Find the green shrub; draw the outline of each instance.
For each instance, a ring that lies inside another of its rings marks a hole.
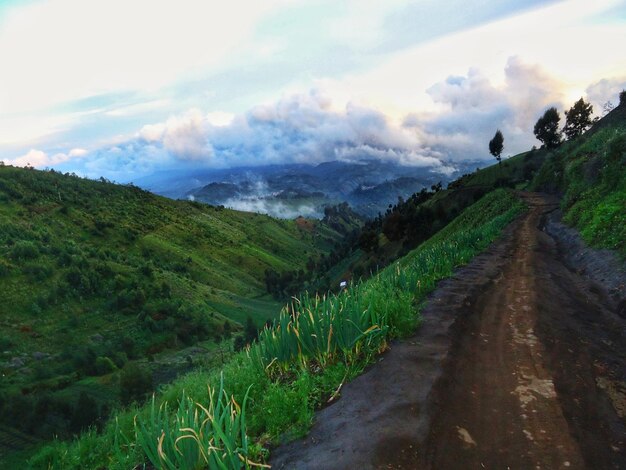
[[[135,363],[129,363],[123,368],[120,378],[120,396],[122,403],[127,404],[144,397],[146,393],[152,390],[152,375],[150,371],[139,366]]]
[[[113,361],[108,357],[97,357],[95,363],[95,370],[97,375],[104,375],[112,372],[116,370],[117,368]]]
[[[25,241],[21,240],[21,241],[16,242],[11,251],[10,255],[12,259],[19,260],[25,260],[37,258],[39,255],[39,249],[38,245],[34,242],[30,241]]]
[[[3,334],[1,335],[0,336],[0,352],[11,349],[15,344],[15,341],[11,338]]]
[[[1,258],[0,259],[0,278],[3,277],[8,276],[12,268],[12,266],[5,260]]]

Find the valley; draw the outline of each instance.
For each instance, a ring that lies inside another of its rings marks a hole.
[[[6,467],[27,461],[30,468],[131,468],[149,463],[157,468],[228,467],[271,465],[278,468],[408,468],[459,468],[469,462],[476,466],[557,466],[618,468],[624,464],[623,322],[624,190],[625,101],[584,134],[555,148],[534,149],[449,182],[423,188],[365,222],[345,203],[323,208],[323,218],[283,220],[189,200],[169,200],[138,188],[48,171],[0,167],[0,176],[3,308],[2,461]],[[218,439],[226,452],[202,452]],[[579,265],[579,252],[592,268]]]
[[[0,0],[0,470],[626,470],[626,54],[626,0],[438,1],[201,0]]]
[[[302,224],[190,202],[168,200],[132,186],[123,186],[56,173],[0,166],[0,296],[0,368],[3,378],[0,388],[2,424],[38,439],[68,435],[104,421],[112,408],[141,398],[153,389],[200,364],[221,365],[232,354],[233,342],[242,336],[248,319],[258,328],[277,315],[282,303],[265,293],[265,270],[304,269],[306,257],[316,257],[329,251],[343,234],[319,222]],[[83,420],[76,405],[79,396],[94,409]],[[340,229],[359,228],[357,219],[334,226]],[[137,375],[135,383],[124,386],[124,376]],[[182,358],[175,355],[187,350]]]
[[[313,165],[300,164],[272,165],[259,168],[246,167],[226,169],[213,169],[159,173],[139,179],[135,183],[153,192],[176,199],[191,199],[237,209],[264,213],[281,218],[293,218],[300,216],[322,218],[325,207],[346,203],[359,215],[371,218],[385,212],[390,204],[395,204],[399,197],[405,199],[424,188],[428,188],[440,182],[446,183],[463,174],[474,171],[478,166],[485,166],[483,161],[469,160],[452,163],[443,162],[440,166],[406,166],[390,161],[364,159],[352,161],[331,161]]]

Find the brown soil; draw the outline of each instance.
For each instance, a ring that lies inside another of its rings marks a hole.
[[[530,211],[506,230],[503,239],[440,285],[423,311],[424,323],[414,338],[398,343],[372,368],[344,388],[341,401],[319,412],[309,437],[277,448],[273,454],[273,468],[322,469],[412,468],[445,469],[523,469],[588,468],[599,469],[626,468],[626,320],[616,314],[618,303],[598,284],[567,268],[554,240],[542,231],[545,215],[557,209],[556,201],[540,194],[525,194]]]

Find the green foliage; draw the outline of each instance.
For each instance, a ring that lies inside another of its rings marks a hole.
[[[97,401],[92,398],[84,392],[81,392],[80,394],[70,422],[70,427],[73,432],[79,432],[85,429],[94,423],[99,416],[98,405]]]
[[[564,214],[564,221],[579,229],[584,239],[593,246],[617,250],[622,257],[626,257],[626,213],[623,202],[626,198],[626,126],[623,120],[624,106],[620,105],[596,126],[575,141],[566,143],[548,158],[536,176],[532,185],[535,189],[561,192],[563,196],[561,204]]]
[[[82,381],[94,376],[106,376],[92,386],[105,391],[128,360],[133,361],[222,336],[225,320],[232,335],[240,334],[248,315],[259,325],[278,314],[281,304],[265,294],[264,274],[269,268],[280,272],[305,268],[306,258],[328,253],[341,234],[322,222],[277,220],[270,217],[163,198],[137,188],[79,178],[73,175],[0,166],[0,312],[0,336],[19,337],[19,353],[25,353],[25,374],[14,368],[4,368],[0,393],[22,389],[35,402],[40,395],[73,396],[76,403]],[[69,436],[70,414],[49,412],[49,431],[61,437]],[[148,385],[137,388],[130,384],[121,387],[125,401],[141,398]],[[36,367],[31,355],[39,351],[56,358]],[[10,424],[29,432],[31,419],[11,420]],[[341,219],[342,230],[348,230],[352,222]],[[8,424],[9,415],[0,413],[0,423]],[[118,399],[117,389],[103,401]]]
[[[564,178],[567,189],[563,201],[565,212],[564,220],[580,229],[582,237],[592,245],[612,249],[619,251],[622,257],[626,257],[626,211],[623,204],[626,199],[626,130],[612,131],[607,129],[594,135],[574,153],[566,167]]]
[[[4,351],[8,350],[14,346],[16,341],[12,338],[6,335],[2,334],[1,336],[0,334],[0,351]]]
[[[282,311],[274,327],[266,328],[261,332],[259,343],[250,350],[251,357],[259,366],[273,374],[273,368],[279,374],[287,371],[291,364],[295,363],[306,369],[312,363],[321,367],[338,360],[352,361],[354,355],[358,356],[363,349],[377,349],[379,343],[385,336],[388,325],[387,318],[389,308],[378,310],[374,308],[373,302],[367,302],[366,295],[361,289],[351,288],[345,293],[321,298],[318,296],[311,298],[306,294]]]
[[[143,398],[146,394],[152,390],[152,376],[150,371],[137,365],[136,363],[129,363],[124,368],[120,377],[120,396],[123,404],[127,404],[139,399]]]
[[[345,292],[324,297],[303,297],[284,310],[275,326],[265,329],[249,351],[236,354],[220,374],[198,370],[171,384],[147,406],[118,414],[116,422],[108,424],[99,438],[92,443],[89,435],[80,437],[73,445],[57,444],[45,448],[30,461],[34,468],[131,468],[149,461],[157,468],[168,468],[165,458],[173,465],[205,465],[200,448],[208,448],[206,421],[220,396],[222,414],[213,411],[212,416],[242,416],[238,426],[226,419],[226,424],[239,432],[223,431],[224,437],[215,447],[225,449],[220,456],[236,465],[243,466],[242,458],[259,461],[265,455],[258,444],[248,445],[245,455],[244,435],[256,442],[276,442],[280,436],[297,437],[308,429],[315,409],[338,396],[342,384],[354,377],[370,362],[391,337],[411,333],[419,319],[417,308],[440,279],[451,274],[455,266],[466,262],[475,254],[485,248],[522,209],[521,203],[509,192],[498,189],[465,211],[436,237],[369,280],[353,285]],[[90,446],[91,454],[83,461],[75,460],[79,447]],[[207,405],[205,400],[207,383],[211,390],[222,390]],[[166,403],[179,403],[172,411]],[[242,403],[241,414],[233,403]],[[230,413],[223,412],[230,405]],[[159,453],[160,439],[163,451]],[[183,449],[182,442],[190,446]],[[241,441],[233,443],[240,435]]]
[[[555,148],[561,143],[561,133],[559,130],[560,117],[558,112],[555,107],[550,107],[545,112],[542,117],[539,118],[534,127],[534,134],[538,140],[542,142],[548,149]]]
[[[222,375],[219,391],[208,388],[209,400],[207,408],[183,394],[172,421],[166,401],[157,409],[153,398],[148,419],[137,418],[135,426],[136,442],[156,469],[179,470],[209,468],[232,469],[249,468],[248,451],[248,438],[246,434],[246,408],[248,397],[247,391],[241,406],[231,397],[227,395],[224,389]]]
[[[264,411],[253,416],[255,428],[260,429],[272,436],[286,435],[290,438],[300,437],[308,430],[312,422],[315,408],[310,398],[313,393],[314,382],[309,374],[303,373],[292,383],[273,382],[265,390],[257,409]]]
[[[503,144],[504,140],[502,132],[498,129],[495,134],[493,138],[489,142],[489,149],[490,153],[494,156],[499,163],[501,163],[501,154],[503,150]]]
[[[39,248],[35,242],[25,240],[21,240],[16,242],[10,252],[9,256],[13,259],[19,261],[33,259],[39,256]]]
[[[112,360],[108,357],[97,357],[95,363],[95,369],[97,375],[104,375],[116,371],[117,367]]]
[[[566,121],[563,131],[569,140],[576,138],[588,129],[594,122],[591,118],[593,111],[593,107],[590,103],[586,103],[581,97],[569,110],[565,111]]]
[[[257,340],[259,334],[258,329],[253,320],[251,316],[248,316],[245,323],[244,330],[244,337],[246,344],[250,344],[256,340]]]

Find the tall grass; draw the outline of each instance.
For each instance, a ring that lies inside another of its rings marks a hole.
[[[130,413],[121,412],[119,429],[109,425],[102,434],[98,445],[90,444],[97,455],[76,465],[57,466],[60,451],[73,456],[87,437],[82,437],[73,445],[45,449],[30,462],[37,468],[119,468],[122,461],[127,468],[148,461],[158,469],[183,468],[243,468],[266,456],[261,445],[302,434],[310,425],[314,409],[339,395],[342,384],[353,377],[386,346],[392,338],[412,333],[419,322],[419,306],[440,280],[451,275],[454,269],[488,246],[506,225],[522,211],[523,205],[509,192],[501,190],[487,195],[434,237],[401,260],[383,270],[369,280],[352,285],[337,295],[315,296],[304,295],[283,309],[273,326],[262,330],[258,342],[247,351],[236,355],[220,374],[198,371],[176,382],[150,403],[134,413],[137,418],[129,420]],[[208,382],[210,389],[208,400],[202,396]],[[167,403],[178,403],[172,409]],[[135,436],[126,441],[122,436]],[[65,463],[76,459],[65,458]]]

